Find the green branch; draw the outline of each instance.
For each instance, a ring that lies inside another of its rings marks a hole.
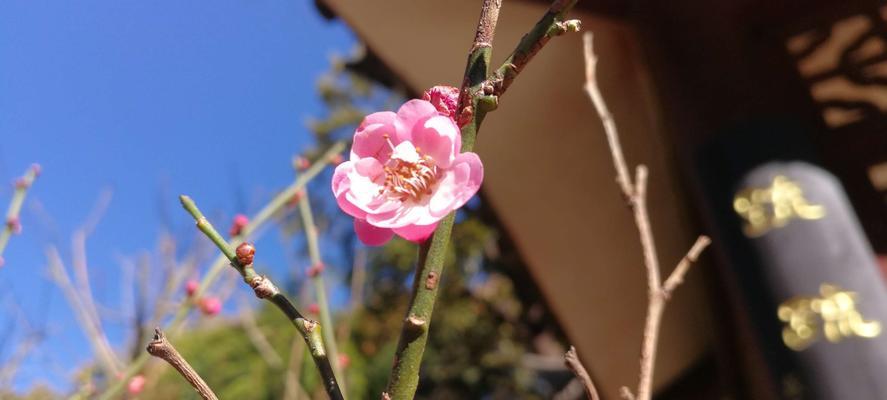
[[[15,184],[15,190],[5,217],[3,230],[0,233],[0,267],[4,264],[2,256],[11,236],[16,233],[21,229],[20,220],[20,211],[25,199],[27,192],[40,172],[40,166],[34,163],[25,173],[22,177],[17,180]]]
[[[311,208],[307,189],[303,189],[302,195],[299,202],[299,209],[307,241],[309,255],[311,262],[310,273],[316,296],[319,310],[319,317],[321,325],[325,327],[323,331],[323,340],[332,362],[333,369],[337,376],[343,378],[339,364],[338,350],[329,307],[323,273],[324,265],[320,253],[318,241],[318,233]]]
[[[269,301],[280,309],[299,331],[307,345],[322,378],[327,393],[332,400],[341,400],[343,396],[339,387],[323,342],[321,325],[314,321],[304,318],[289,300],[268,277],[256,273],[253,266],[253,256],[255,251],[252,245],[245,243],[240,244],[236,250],[231,248],[221,235],[214,228],[188,196],[182,195],[180,199],[183,207],[190,213],[197,223],[197,227],[216,245],[248,284],[252,287],[257,297]]]
[[[578,29],[578,21],[562,22],[562,18],[575,4],[577,0],[555,0],[543,17],[522,39],[503,67],[508,71],[489,74],[494,33],[502,0],[484,0],[473,44],[468,59],[461,92],[458,121],[462,122],[462,153],[473,149],[478,131],[487,113],[498,108],[498,99],[530,59],[556,34]],[[421,362],[428,338],[430,324],[455,217],[455,211],[441,221],[431,239],[419,248],[418,268],[413,285],[413,290],[395,354],[394,363],[386,392],[382,399],[408,400],[413,398],[418,387]]]

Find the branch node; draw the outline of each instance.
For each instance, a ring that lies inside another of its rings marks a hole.
[[[307,333],[310,333],[314,331],[318,325],[316,321],[305,318],[302,318],[302,323],[304,328]]]
[[[405,319],[405,323],[411,330],[416,331],[421,331],[425,329],[426,323],[425,319],[415,315],[410,315]]]
[[[438,281],[438,277],[439,279],[438,273],[434,271],[430,271],[427,275],[425,282],[425,288],[429,290],[432,290],[436,288]]]
[[[270,279],[267,279],[265,275],[257,275],[249,280],[248,283],[253,289],[256,296],[260,299],[266,299],[271,297],[279,293],[279,290]]]
[[[577,19],[572,19],[570,20],[562,21],[558,21],[553,24],[552,25],[548,32],[548,36],[553,37],[562,35],[566,33],[575,33],[580,31],[581,27],[581,21]]]

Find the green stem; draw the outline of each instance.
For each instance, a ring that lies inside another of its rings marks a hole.
[[[197,223],[197,227],[212,241],[216,244],[235,269],[240,273],[246,283],[252,287],[259,298],[266,300],[277,306],[299,331],[307,345],[323,380],[327,393],[332,400],[340,400],[344,398],[339,387],[323,342],[321,325],[314,321],[304,318],[290,301],[268,277],[257,274],[251,264],[243,264],[238,259],[234,250],[214,228],[205,217],[193,201],[188,196],[182,195],[180,199],[184,208],[190,213]]]
[[[498,108],[498,97],[502,95],[515,77],[532,57],[553,36],[568,30],[561,19],[575,4],[577,0],[555,0],[545,15],[521,41],[506,63],[510,72],[501,76],[489,73],[493,38],[502,0],[484,0],[474,42],[469,55],[461,92],[459,121],[466,121],[461,130],[462,138],[462,153],[473,150],[477,134],[486,114]],[[421,362],[428,337],[430,324],[455,217],[455,211],[441,221],[431,239],[419,248],[418,267],[414,282],[412,295],[395,354],[394,364],[385,396],[395,400],[413,399],[418,385]]]
[[[24,202],[27,192],[40,172],[40,167],[35,164],[30,167],[25,173],[16,183],[16,189],[13,195],[3,223],[4,227],[0,233],[0,266],[4,265],[2,256],[11,236],[14,232],[14,225],[18,223],[21,208]]]
[[[256,240],[259,236],[259,229],[272,219],[270,218],[285,207],[288,202],[328,165],[332,156],[341,153],[347,145],[347,141],[338,141],[332,145],[312,163],[310,167],[297,177],[296,181],[279,193],[255,215],[250,219],[250,223],[243,229],[240,235],[231,239],[229,246],[248,239]],[[150,356],[142,352],[128,367],[121,378],[115,381],[102,395],[98,400],[110,400],[122,390],[126,383],[142,369]],[[228,263],[225,254],[218,256],[202,279],[198,289],[192,298],[200,298],[206,289],[214,283],[220,273]],[[182,325],[189,312],[196,304],[189,298],[185,298],[180,304],[173,318],[164,329],[175,334]]]
[[[323,340],[332,362],[334,372],[342,381],[341,387],[345,388],[344,380],[338,360],[338,350],[330,312],[325,284],[323,277],[323,269],[318,269],[313,275],[311,279],[314,286],[319,310],[319,316],[321,325],[325,327],[323,331]],[[321,258],[318,241],[318,233],[310,204],[309,194],[307,188],[302,190],[302,195],[299,204],[300,214],[305,232],[309,256],[313,267],[322,266],[323,262]]]
[[[564,22],[564,17],[579,0],[556,0],[551,5],[546,13],[534,26],[528,33],[523,36],[515,49],[498,69],[492,75],[490,79],[494,88],[494,93],[498,96],[502,96],[517,76],[529,62],[545,45],[553,37],[569,32],[576,32],[579,28],[579,21]]]

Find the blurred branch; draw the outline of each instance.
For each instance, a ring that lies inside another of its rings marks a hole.
[[[76,317],[86,337],[90,342],[104,370],[109,378],[117,376],[119,370],[119,362],[116,358],[104,332],[100,326],[100,322],[92,319],[83,302],[73,285],[65,269],[58,251],[55,247],[49,246],[46,251],[50,272],[54,280],[62,290]]]
[[[321,334],[321,326],[315,321],[309,320],[303,317],[290,301],[267,276],[258,275],[253,268],[253,259],[255,250],[252,245],[245,243],[240,244],[235,251],[230,247],[227,242],[213,227],[189,197],[182,195],[180,199],[184,208],[188,211],[197,222],[197,226],[222,252],[229,261],[231,266],[239,272],[246,283],[250,285],[258,298],[269,301],[280,309],[293,324],[302,336],[306,344],[322,378],[324,387],[332,400],[341,400],[343,396],[339,387],[324,345]]]
[[[22,310],[20,304],[13,299],[12,306],[15,307],[13,311],[18,321],[11,321],[13,327],[21,327],[26,332],[24,338],[16,345],[13,353],[5,360],[0,368],[0,388],[6,388],[11,387],[14,379],[22,363],[46,337],[45,331],[45,327],[38,328],[33,326],[29,320],[26,312]]]
[[[554,0],[548,11],[522,39],[506,64],[507,72],[490,74],[490,64],[493,40],[502,0],[484,0],[474,39],[469,53],[460,94],[457,121],[461,126],[462,152],[473,150],[478,131],[487,112],[495,110],[498,105],[498,98],[504,93],[523,67],[551,37],[549,33],[559,29],[565,23],[560,20],[575,4],[577,0]],[[434,234],[419,249],[418,266],[409,303],[409,307],[401,332],[387,389],[383,396],[393,399],[412,399],[418,386],[419,370],[427,340],[432,315],[456,212],[452,212],[440,222]]]
[[[309,275],[313,283],[319,311],[320,322],[323,327],[323,340],[332,363],[334,373],[340,378],[342,388],[345,388],[345,384],[339,363],[338,350],[328,302],[326,287],[323,276],[325,266],[321,258],[318,240],[318,233],[311,207],[307,188],[304,188],[299,203],[299,211],[304,228],[311,265],[309,269]]]
[[[290,185],[269,201],[257,214],[250,218],[250,222],[242,231],[240,235],[231,239],[230,245],[249,239],[255,240],[259,237],[258,230],[271,220],[272,216],[279,212],[293,197],[297,193],[326,167],[333,155],[341,153],[348,142],[339,140],[333,144],[306,170]],[[134,359],[121,378],[109,386],[99,398],[101,400],[109,400],[122,390],[126,381],[137,373],[144,365],[147,360],[147,355],[143,352],[140,357]],[[228,259],[223,255],[219,255],[215,260],[207,273],[202,279],[194,298],[199,298],[206,289],[214,283],[219,274],[228,263]],[[184,299],[179,305],[174,317],[167,325],[167,329],[174,332],[181,326],[194,304],[190,299]]]
[[[350,289],[351,297],[348,312],[348,317],[339,325],[338,336],[338,340],[343,343],[349,340],[351,336],[352,322],[355,315],[363,304],[364,288],[366,281],[367,260],[368,256],[366,247],[356,249],[352,267],[352,273]]]
[[[31,186],[41,170],[39,164],[32,164],[22,177],[15,182],[15,191],[9,205],[4,223],[4,227],[0,232],[0,268],[4,264],[3,255],[5,249],[12,234],[16,234],[21,231],[20,215],[20,211],[28,190]]]
[[[292,341],[288,366],[285,377],[285,384],[283,400],[291,400],[306,399],[310,398],[301,386],[300,381],[303,359],[303,354],[305,350],[305,343],[297,338]]]
[[[240,319],[241,325],[253,345],[268,365],[273,369],[279,369],[283,366],[283,362],[259,327],[252,311],[246,304],[241,308],[240,315]]]
[[[218,398],[205,382],[178,352],[167,339],[160,328],[156,328],[153,341],[148,344],[146,349],[149,354],[155,357],[162,359],[168,363],[182,375],[191,385],[204,400],[218,400]]]
[[[71,243],[72,267],[78,296],[82,305],[83,311],[86,317],[96,326],[101,326],[101,320],[92,295],[92,290],[89,279],[88,264],[86,250],[86,241],[89,235],[93,232],[95,227],[101,219],[111,200],[111,191],[106,189],[101,192],[92,210],[84,223],[72,234]]]
[[[597,58],[593,50],[593,35],[588,31],[584,36],[584,50],[586,65],[586,82],[585,89],[601,118],[617,173],[617,182],[634,215],[643,251],[648,283],[648,305],[641,352],[639,379],[636,398],[626,386],[621,389],[622,397],[628,399],[650,400],[652,393],[652,384],[660,323],[667,302],[672,292],[682,281],[690,266],[711,241],[707,236],[700,236],[663,285],[660,275],[660,268],[647,207],[647,183],[648,171],[645,165],[637,165],[634,182],[629,175],[628,169],[621,147],[615,121],[606,104],[599,88],[596,74]]]

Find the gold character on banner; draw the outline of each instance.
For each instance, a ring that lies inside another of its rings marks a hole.
[[[821,334],[830,342],[835,343],[850,337],[873,338],[881,334],[881,322],[870,320],[865,320],[856,307],[857,293],[844,290],[835,285],[823,284],[820,287],[820,297],[798,297],[790,299],[779,306],[777,312],[779,319],[785,323],[782,333],[783,342],[790,348],[796,351],[804,350],[816,341]]]
[[[747,237],[758,237],[773,229],[783,227],[791,220],[796,218],[810,220],[815,220],[824,217],[825,211],[821,205],[810,204],[804,196],[802,188],[795,182],[784,176],[780,175],[773,178],[771,186],[764,188],[752,188],[743,190],[736,195],[733,202],[734,210],[746,221],[743,230]]]

